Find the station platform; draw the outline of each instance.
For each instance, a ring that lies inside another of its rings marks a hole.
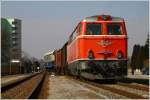
[[[144,75],[140,72],[135,72],[134,75],[130,74],[132,73],[128,71],[128,75],[122,79],[120,79],[117,81],[128,83],[137,83],[147,85],[149,85],[149,80],[150,76],[148,75]]]
[[[23,79],[32,75],[33,74],[18,74],[16,75],[10,75],[1,77],[1,87],[8,85],[12,83],[16,83],[15,82]]]
[[[136,79],[144,79],[149,80],[150,76],[148,75],[128,75],[127,78]]]
[[[131,70],[128,70],[128,73],[127,78],[136,79],[142,79],[149,80],[150,76],[148,75],[143,75],[140,71],[136,71],[135,70],[134,75],[132,75]]]

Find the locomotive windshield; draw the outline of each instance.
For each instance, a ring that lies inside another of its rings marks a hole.
[[[100,35],[101,33],[101,24],[97,23],[87,23],[86,26],[86,35]]]
[[[107,24],[107,31],[109,35],[121,35],[122,34],[121,31],[121,25],[119,24]]]

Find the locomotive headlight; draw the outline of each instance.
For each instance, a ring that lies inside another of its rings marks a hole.
[[[123,56],[122,52],[119,51],[117,55],[118,60],[119,59],[122,59],[123,57]]]
[[[94,52],[91,50],[89,50],[88,55],[89,60],[90,59],[94,59]]]

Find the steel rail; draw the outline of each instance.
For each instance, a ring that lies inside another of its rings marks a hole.
[[[36,80],[38,81],[34,83],[36,83],[35,86],[33,86],[31,91],[28,92],[27,96],[26,96],[22,98],[19,99],[27,99],[32,98],[32,96],[36,91],[37,93],[36,89],[37,89],[44,78],[45,74],[45,72],[39,72],[41,73],[37,73],[27,77],[25,77],[21,79],[17,80],[13,82],[11,82],[8,84],[2,86],[1,89],[1,95],[7,93],[8,90],[9,92],[9,89],[12,89],[16,87],[17,86],[18,86],[23,83],[26,82],[31,79],[37,76],[38,75],[40,75],[40,79],[38,80]],[[14,94],[18,94],[20,93],[16,93]],[[3,96],[1,98],[3,99]],[[4,98],[8,98],[6,97],[4,97]],[[42,73],[42,77],[41,75]],[[11,99],[13,99],[12,97]],[[23,89],[22,90],[23,92]]]

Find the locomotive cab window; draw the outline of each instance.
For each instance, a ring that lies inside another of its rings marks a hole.
[[[108,35],[122,35],[121,26],[121,24],[107,24],[107,29]]]
[[[99,23],[87,23],[86,26],[86,35],[100,35],[102,31],[101,29],[102,25]]]

